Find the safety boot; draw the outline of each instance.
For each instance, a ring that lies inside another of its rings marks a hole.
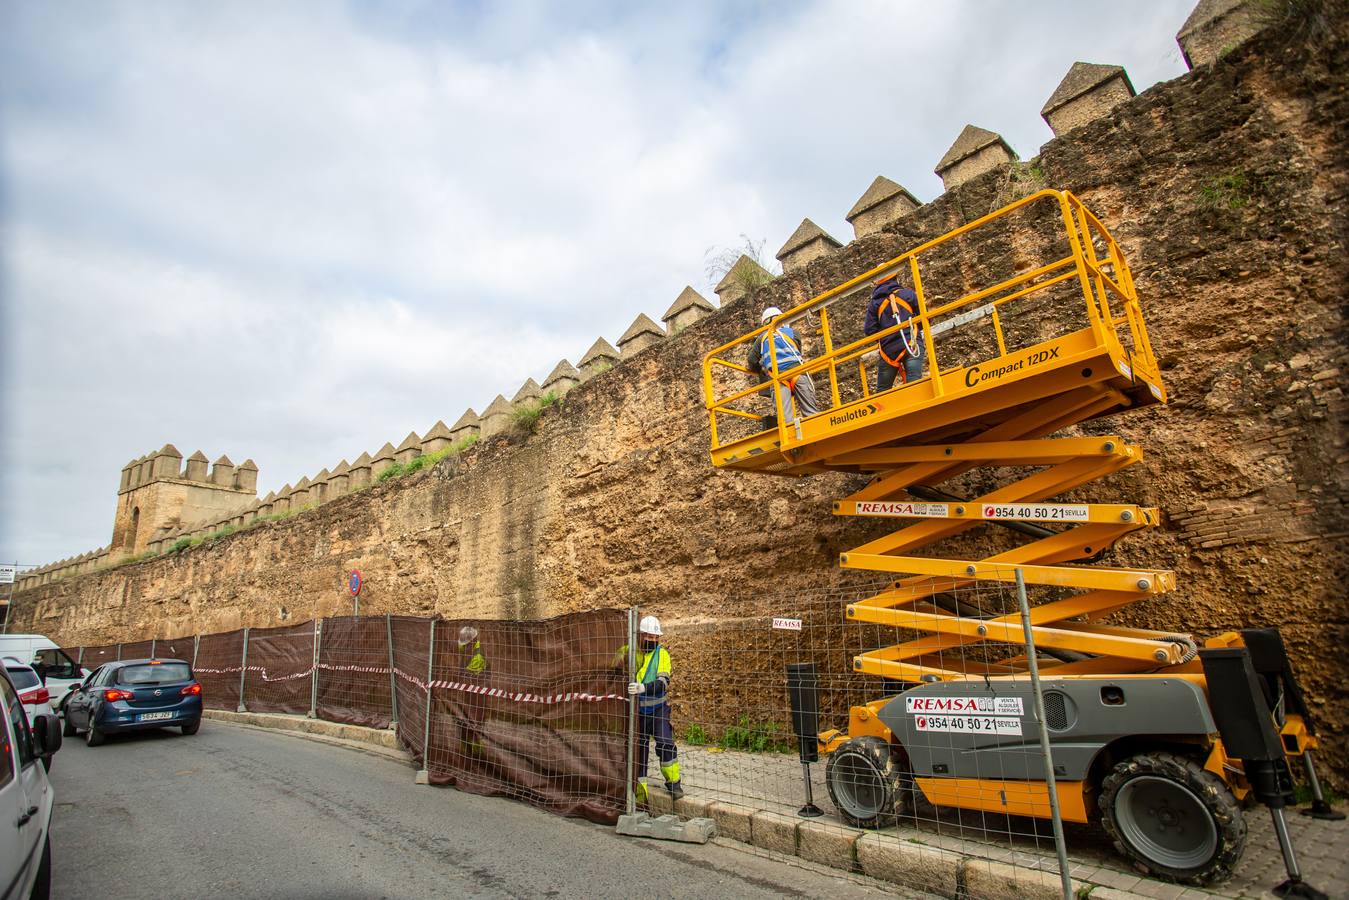
[[[672,800],[676,801],[680,799],[684,796],[684,791],[679,780],[672,782],[667,782],[665,786],[667,791],[671,795]]]

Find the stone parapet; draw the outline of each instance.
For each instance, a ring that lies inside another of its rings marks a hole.
[[[690,286],[686,285],[662,317],[668,334],[672,336],[695,322],[716,311],[716,307]]]
[[[1251,0],[1200,0],[1182,26],[1176,37],[1186,64],[1191,69],[1214,62],[1261,31],[1264,26],[1258,3]]]
[[[1136,93],[1124,69],[1119,66],[1078,62],[1074,63],[1041,110],[1041,115],[1057,137],[1107,114],[1117,106],[1133,97]]]
[[[824,231],[810,219],[806,217],[776,255],[786,274],[803,268],[811,262],[840,248],[842,244]]]
[[[950,190],[971,179],[1017,159],[1016,154],[1000,135],[968,123],[938,163],[934,171],[942,180],[946,190]]]
[[[883,176],[878,175],[844,218],[853,226],[855,239],[878,232],[886,225],[917,209],[921,204],[906,188]]]

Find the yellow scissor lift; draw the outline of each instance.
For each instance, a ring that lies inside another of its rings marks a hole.
[[[856,655],[853,670],[898,681],[905,697],[964,697],[977,706],[996,694],[1021,691],[1027,666],[1020,612],[993,616],[961,604],[962,591],[983,582],[1011,582],[1018,568],[1027,584],[1051,589],[1029,613],[1041,673],[1094,728],[1106,731],[1083,694],[1139,712],[1154,704],[1188,709],[1160,746],[1184,752],[1143,754],[1142,782],[1111,772],[1108,766],[1149,747],[1132,724],[1092,751],[1066,751],[1069,773],[1056,783],[1063,818],[1086,823],[1103,794],[1124,811],[1103,816],[1119,848],[1158,874],[1202,882],[1224,874],[1240,854],[1245,832],[1235,800],[1250,790],[1236,761],[1228,758],[1207,707],[1205,670],[1190,635],[1105,624],[1101,619],[1131,604],[1175,589],[1172,571],[1087,565],[1131,532],[1158,526],[1158,509],[1127,503],[1062,503],[1052,499],[1141,461],[1142,449],[1117,436],[1050,436],[1093,419],[1167,401],[1125,256],[1104,225],[1069,191],[1043,190],[929,241],[787,311],[755,330],[707,353],[702,365],[713,465],[792,478],[835,470],[872,476],[865,486],[833,504],[834,515],[894,518],[902,528],[840,555],[842,567],[903,575],[885,590],[847,606],[847,618],[920,633],[912,639]],[[985,777],[1017,769],[1009,749],[1029,757],[1021,740],[955,747],[952,759],[923,750],[903,707],[893,695],[852,709],[848,730],[820,734],[823,753],[854,752],[852,775],[869,768],[892,787],[896,810],[916,792],[938,805],[1048,817],[1051,807],[1043,780]],[[893,277],[916,293],[925,371],[923,379],[878,394],[869,390],[879,341],[907,325],[865,337],[858,328],[873,285]],[[800,367],[765,374],[779,406],[773,427],[762,428],[765,385],[746,365],[751,347],[784,325],[814,339]],[[954,559],[918,553],[983,523],[1007,524],[1031,539],[986,559]],[[1012,481],[964,499],[938,487],[976,469],[1012,470]],[[1277,721],[1287,753],[1306,754],[1316,740],[1295,710]],[[841,813],[856,825],[885,821],[885,802],[834,796]],[[807,372],[815,383],[821,411],[801,419],[786,384]],[[1192,819],[1194,838],[1169,838],[1175,827],[1148,817],[1158,810]],[[1003,263],[976,270],[962,255],[988,253]],[[1014,646],[1002,657],[973,646],[987,641]],[[1232,633],[1208,643],[1214,647],[1241,646],[1243,638]],[[1217,807],[1203,799],[1216,785],[1226,797]]]

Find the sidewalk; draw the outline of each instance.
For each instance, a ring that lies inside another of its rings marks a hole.
[[[797,849],[815,853],[828,840],[833,864],[846,868],[857,866],[861,840],[875,841],[881,835],[847,827],[832,806],[824,780],[824,761],[811,766],[812,799],[825,815],[805,820],[796,814],[805,801],[801,764],[794,755],[721,751],[715,748],[680,746],[680,757],[687,794],[677,811],[684,815],[704,815],[709,804],[746,810],[742,817],[751,820],[762,811],[763,828],[787,829],[788,822],[801,825],[793,837]],[[1099,828],[1064,823],[1072,877],[1082,889],[1095,884],[1089,896],[1103,900],[1143,897],[1158,900],[1199,900],[1203,898],[1261,898],[1287,877],[1268,809],[1258,805],[1245,810],[1249,836],[1245,853],[1232,878],[1208,888],[1186,887],[1141,877],[1115,851]],[[946,853],[968,869],[972,862],[1005,880],[1008,888],[1028,896],[1023,889],[1046,884],[1041,873],[1052,873],[1053,896],[1058,896],[1058,870],[1050,822],[1030,818],[926,808],[920,821],[885,830],[885,837],[913,847]],[[1297,808],[1288,811],[1287,822],[1306,882],[1334,896],[1349,882],[1349,821],[1322,821],[1303,816]],[[668,807],[669,800],[658,787],[651,792],[658,807]],[[743,839],[759,846],[750,821],[747,835]],[[937,891],[940,887],[909,881],[911,885]],[[721,829],[735,836],[735,827]]]

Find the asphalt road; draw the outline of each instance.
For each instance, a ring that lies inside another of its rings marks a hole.
[[[193,737],[165,731],[113,738],[96,750],[69,738],[54,759],[51,774],[58,797],[52,831],[55,898],[331,898],[513,897],[738,898],[793,896],[847,900],[895,895],[871,884],[745,850],[726,840],[698,846],[616,836],[611,828],[549,815],[517,802],[413,784],[413,770],[387,758],[284,734],[210,721]]]

